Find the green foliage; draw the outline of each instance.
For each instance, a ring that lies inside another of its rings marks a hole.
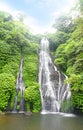
[[[53,26],[59,31],[66,32],[64,33],[69,33],[73,31],[74,27],[74,25],[71,17],[66,15],[63,15],[61,16],[57,19],[55,24]]]
[[[21,99],[21,92],[19,90],[18,93],[17,102],[20,103]]]
[[[79,92],[83,91],[83,75],[78,75],[72,74],[70,78],[69,77],[69,82],[71,86],[71,90],[75,92]]]
[[[34,85],[33,84],[33,82],[37,82],[38,68],[38,56],[36,54],[32,54],[30,55],[26,55],[24,61],[23,74],[24,80],[26,87]]]
[[[60,69],[64,72],[66,70],[67,66],[67,57],[64,49],[66,45],[67,44],[62,44],[57,48],[56,53],[56,57],[54,61],[54,62],[59,68]]]
[[[79,9],[82,16],[83,14],[83,0],[78,0],[80,6]]]
[[[83,112],[83,93],[73,92],[72,95],[72,101],[71,99],[72,103],[72,106],[77,110],[79,110]]]
[[[10,101],[10,110],[13,110],[14,106],[14,101],[16,93],[15,90],[12,94]]]
[[[48,36],[50,37],[48,37],[50,42],[50,49],[51,51],[55,51],[60,44],[63,44],[69,39],[70,35],[70,34],[60,31],[58,31],[54,34]]]
[[[2,66],[6,64],[9,57],[10,47],[5,41],[0,41],[0,67],[4,67]]]
[[[15,21],[13,20],[11,15],[5,12],[0,12],[0,75],[3,74],[4,74],[4,80],[7,76],[12,75],[16,80],[17,74],[19,70],[20,60],[22,56],[24,59],[23,73],[23,77],[26,87],[35,85],[37,83],[38,65],[38,55],[37,57],[38,49],[38,44],[40,37],[38,36],[34,36],[30,34],[28,28],[24,25],[23,21],[23,17],[21,16],[19,16],[19,20],[17,21]],[[3,93],[4,96],[0,97],[0,109],[5,111],[9,101],[10,107],[11,111],[12,110],[14,105],[15,93],[16,90],[14,89],[15,90],[11,90],[11,96],[8,92],[7,96]],[[18,103],[19,105],[21,95],[19,91],[18,96]],[[12,80],[9,88],[12,87],[10,86],[14,87],[15,86],[15,82],[13,85],[13,80]],[[4,82],[3,85],[0,81],[0,87],[4,85]],[[7,91],[6,90],[4,86],[3,92]],[[18,111],[20,109],[18,105],[17,108]],[[37,104],[36,101],[35,104]],[[9,89],[8,90],[9,93]],[[7,83],[8,85],[8,82]]]
[[[65,61],[64,57],[59,58],[55,59],[54,63],[57,64],[58,67],[64,72],[66,69],[67,64],[66,66],[66,59]]]
[[[20,105],[17,105],[17,108],[16,108],[18,112],[20,109]]]
[[[8,106],[8,101],[10,100],[12,96],[15,91],[15,80],[14,76],[10,74],[9,74],[4,73],[0,74],[0,110],[3,110],[1,111],[6,110],[7,104]]]
[[[71,105],[71,100],[67,101],[63,101],[61,105],[61,111],[63,112],[67,112],[65,113],[70,112],[71,108],[69,107],[73,107]]]
[[[16,76],[19,66],[20,65],[15,62],[10,62],[4,66],[2,70],[2,72],[10,73],[14,75],[16,78],[17,74]]]
[[[37,112],[40,111],[41,107],[41,102],[40,98],[39,85],[37,84],[33,85],[35,86],[31,86],[26,89],[25,92],[24,96],[26,101],[28,101],[28,102],[30,105],[29,104],[30,108],[28,109],[32,109],[33,112]]]
[[[12,17],[9,13],[1,11],[0,14],[0,21],[4,21],[4,22],[12,20]]]
[[[78,0],[77,8],[79,13],[79,17],[75,17],[75,19],[71,19],[70,17],[66,16],[62,16],[59,18],[58,19],[54,25],[57,29],[57,32],[51,36],[49,37],[51,42],[50,45],[51,51],[56,51],[52,54],[55,54],[54,62],[58,67],[61,70],[69,76],[69,82],[71,86],[71,90],[72,94],[71,102],[73,110],[76,111],[77,108],[79,110],[77,111],[83,112],[83,79],[83,7],[83,0]],[[63,107],[64,109],[65,104],[64,102]],[[54,48],[55,46],[55,50]]]
[[[31,111],[30,108],[30,102],[29,104],[26,100],[26,109],[29,113]]]

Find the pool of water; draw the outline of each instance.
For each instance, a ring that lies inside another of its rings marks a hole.
[[[83,130],[83,117],[81,116],[77,116],[70,114],[66,114],[60,113],[62,114],[34,114],[30,116],[27,116],[23,114],[12,114],[0,115],[0,130]]]

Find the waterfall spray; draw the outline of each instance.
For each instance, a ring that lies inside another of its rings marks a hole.
[[[59,71],[56,66],[55,67],[50,56],[49,51],[49,41],[45,38],[44,37],[41,41],[40,47],[39,60],[39,83],[41,87],[40,88],[41,97],[42,105],[42,113],[45,112],[45,113],[52,112],[59,112],[61,108],[61,104],[63,101],[68,99],[69,97],[70,99],[71,93],[69,89],[69,85],[67,82],[65,85],[64,81],[67,77],[61,73]]]

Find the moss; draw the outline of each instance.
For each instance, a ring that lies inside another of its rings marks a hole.
[[[21,92],[19,90],[18,93],[17,102],[20,103],[21,99]]]
[[[19,106],[18,104],[16,108],[18,112],[20,109],[20,105]]]

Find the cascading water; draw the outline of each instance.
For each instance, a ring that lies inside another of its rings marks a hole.
[[[15,101],[14,105],[13,112],[18,112],[16,111],[23,112],[24,110],[24,92],[25,88],[23,80],[22,72],[23,64],[23,58],[21,58],[20,67],[19,68],[19,72],[17,77],[16,86],[16,92]],[[19,98],[21,99],[18,99]]]
[[[71,95],[71,93],[69,89],[69,85],[68,83],[64,84],[64,80],[68,77],[61,73],[60,73],[58,69],[54,65],[51,58],[49,54],[49,41],[45,38],[44,37],[41,41],[40,47],[39,60],[39,83],[41,87],[40,88],[41,97],[42,103],[42,113],[45,112],[45,113],[48,112],[59,112],[61,108],[61,103],[65,100],[69,99]]]

